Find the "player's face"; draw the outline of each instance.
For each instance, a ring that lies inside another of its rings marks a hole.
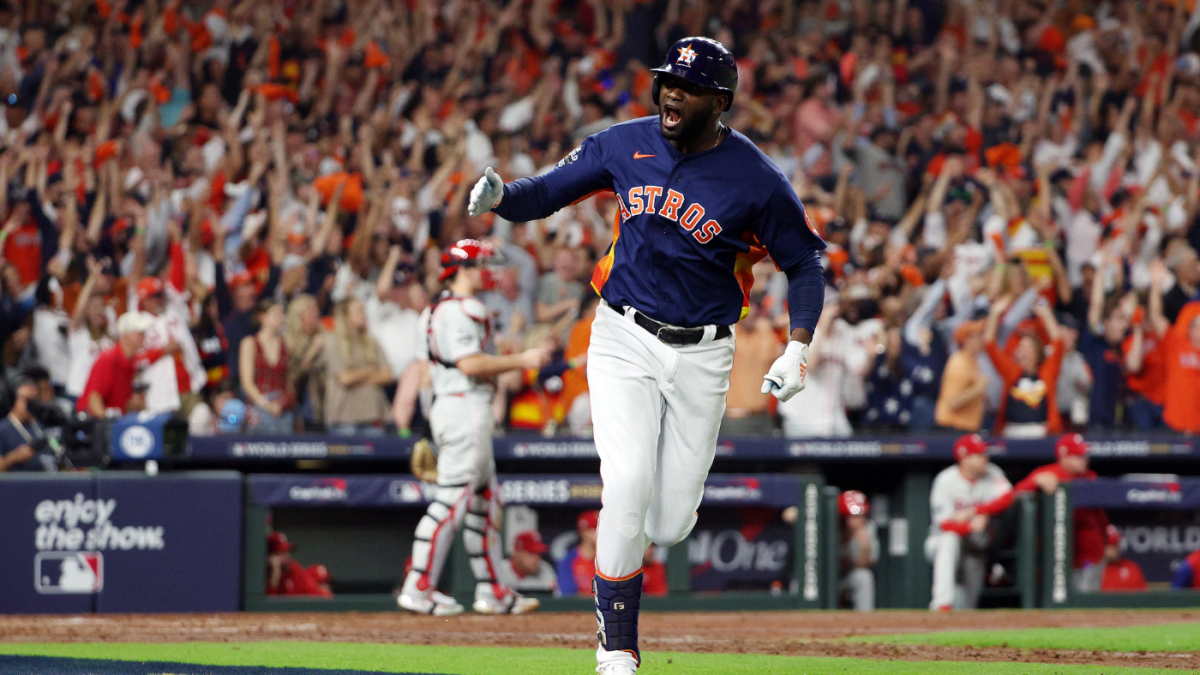
[[[675,76],[660,73],[660,90],[659,94],[660,114],[660,129],[663,137],[669,140],[686,140],[699,135],[707,125],[711,124],[713,118],[719,116],[724,104],[726,95]]]

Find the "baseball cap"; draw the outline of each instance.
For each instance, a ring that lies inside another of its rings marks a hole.
[[[514,550],[521,550],[540,555],[544,553],[550,549],[543,541],[538,531],[534,530],[530,530],[519,533],[514,540]]]
[[[599,510],[590,510],[580,514],[577,520],[577,529],[597,529],[598,527]]]
[[[281,532],[272,532],[267,536],[268,553],[283,553],[291,551],[293,547],[288,540],[285,534]]]
[[[1121,541],[1121,533],[1113,524],[1109,524],[1106,529],[1106,543],[1109,545],[1115,545],[1119,546]]]
[[[1057,459],[1061,459],[1066,456],[1086,456],[1088,452],[1088,444],[1080,434],[1076,433],[1062,435],[1057,441],[1055,447],[1055,454]]]
[[[953,449],[954,457],[956,461],[960,461],[968,455],[977,454],[986,454],[987,446],[986,442],[977,434],[969,434],[963,436],[956,440]]]
[[[848,490],[841,493],[838,500],[838,511],[841,516],[860,515],[867,515],[869,512],[869,503],[864,493],[857,490]]]
[[[139,281],[136,288],[139,300],[143,300],[163,293],[164,288],[161,280],[156,277],[146,277]]]
[[[236,274],[230,279],[228,284],[231,289],[247,284],[253,283],[253,276],[247,271],[241,271]]]
[[[956,327],[954,334],[955,341],[961,344],[974,335],[978,334],[982,334],[985,326],[985,321],[981,319],[967,321],[960,324]]]
[[[118,335],[123,335],[144,332],[149,329],[152,324],[152,320],[147,314],[137,311],[129,311],[119,317],[117,324]]]

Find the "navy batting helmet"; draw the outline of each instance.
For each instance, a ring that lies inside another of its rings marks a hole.
[[[731,106],[738,79],[736,64],[733,54],[721,43],[713,39],[702,37],[690,37],[679,40],[669,49],[663,66],[650,70],[655,73],[663,73],[676,76],[701,86],[727,93],[729,100],[724,109],[728,110]],[[659,78],[656,74],[653,84],[652,92],[654,104],[658,105],[660,86]]]

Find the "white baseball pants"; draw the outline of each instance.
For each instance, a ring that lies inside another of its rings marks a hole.
[[[635,323],[632,314],[622,315],[601,301],[593,324],[587,366],[596,447],[601,461],[602,507],[599,519],[596,567],[599,574],[616,579],[638,572],[648,540],[666,548],[685,539],[694,526],[706,479],[714,457],[717,437],[724,410],[734,351],[734,337],[712,340],[713,328],[699,345],[669,346]]]

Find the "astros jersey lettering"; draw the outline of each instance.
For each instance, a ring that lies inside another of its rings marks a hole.
[[[645,117],[613,126],[586,139],[547,174],[506,183],[501,201],[493,210],[506,219],[519,222],[540,219],[593,192],[611,189],[616,195],[621,215],[612,246],[593,273],[593,286],[610,305],[631,306],[657,320],[677,326],[731,325],[743,316],[752,282],[751,265],[768,253],[789,278],[789,305],[792,327],[814,330],[824,300],[819,253],[825,245],[809,224],[801,204],[785,177],[748,138],[736,131],[711,150],[681,155],[661,134],[658,117]]]

